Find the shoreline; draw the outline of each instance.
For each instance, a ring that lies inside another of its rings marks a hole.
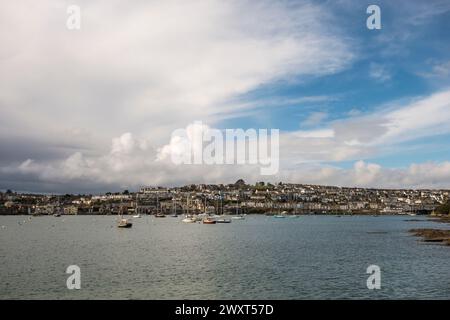
[[[443,245],[450,246],[450,229],[426,228],[419,228],[417,229],[411,229],[408,231],[415,236],[420,237],[422,242],[429,243],[434,243]],[[450,216],[439,216],[433,215],[435,216],[429,216],[430,220],[431,221],[439,223],[446,223],[446,224],[450,223]]]
[[[419,217],[436,218],[429,215],[420,215],[412,216],[408,214],[388,213],[378,214],[380,213],[352,213],[354,214],[346,213],[312,213],[308,214],[302,213],[295,214],[286,214],[285,217],[294,216],[334,216],[338,217],[347,216],[371,216],[375,217],[388,216],[394,216],[409,217],[413,220]],[[117,216],[117,213],[111,214],[87,213],[81,214],[63,214],[59,215],[64,217],[71,216]],[[28,214],[0,214],[0,216],[18,216],[25,217],[23,216],[32,217],[53,217],[53,214],[42,214],[38,215]],[[245,215],[252,216],[265,216],[269,217],[277,215],[276,213],[271,214],[259,213],[248,213]],[[153,214],[140,214],[143,216],[156,216]],[[233,216],[237,214],[223,214],[223,216]],[[130,214],[125,214],[123,215],[134,216],[131,212]],[[180,217],[185,214],[179,214]],[[448,222],[450,223],[450,218]]]

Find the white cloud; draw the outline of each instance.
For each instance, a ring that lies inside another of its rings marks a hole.
[[[396,188],[447,188],[450,184],[450,162],[429,162],[413,164],[406,168],[385,168],[377,164],[363,161],[356,161],[352,167],[348,169],[314,163],[305,163],[292,168],[284,168],[275,176],[261,176],[257,167],[246,165],[239,166],[195,165],[184,165],[176,166],[167,161],[146,161],[146,157],[152,154],[129,155],[123,154],[119,156],[110,154],[97,159],[85,159],[80,153],[76,153],[60,163],[43,164],[30,160],[26,161],[19,165],[0,169],[3,174],[8,173],[29,179],[35,179],[44,185],[55,180],[64,188],[72,187],[79,191],[84,191],[89,185],[101,186],[115,190],[122,188],[130,188],[134,190],[143,185],[178,185],[194,183],[231,183],[241,178],[251,183],[262,181],[276,182],[280,181],[296,183],[367,187]]]
[[[49,183],[49,190],[59,190],[59,184],[73,188],[133,186],[144,184],[176,184],[194,182],[231,182],[242,176],[248,179],[260,179],[258,168],[245,166],[175,166],[163,155],[183,141],[168,141],[171,131],[199,119],[214,126],[221,120],[238,115],[258,107],[260,101],[249,100],[239,105],[239,97],[266,84],[298,77],[316,77],[334,73],[344,69],[354,58],[352,41],[341,34],[330,12],[320,5],[305,1],[295,3],[263,1],[173,1],[139,2],[131,6],[115,1],[80,1],[83,28],[79,31],[66,30],[66,6],[71,3],[52,0],[38,2],[19,0],[2,3],[0,13],[0,112],[0,147],[14,145],[14,152],[0,154],[0,181],[24,183],[36,181],[40,184]],[[329,184],[394,185],[448,185],[448,163],[417,164],[406,169],[389,170],[367,162],[357,162],[351,170],[324,165],[320,162],[358,161],[383,152],[383,148],[420,138],[450,132],[450,91],[445,91],[365,115],[351,114],[351,118],[326,123],[325,113],[311,114],[309,126],[321,124],[321,129],[286,132],[280,136],[283,169],[277,178]],[[324,95],[278,101],[265,101],[269,106],[327,102],[330,98]],[[375,63],[369,72],[376,80],[387,81],[391,76],[387,67]],[[425,174],[426,169],[431,173],[429,180]]]
[[[391,74],[387,67],[383,65],[375,63],[371,63],[369,69],[369,76],[379,82],[385,82],[391,79]]]
[[[240,111],[240,106],[231,107],[227,102],[264,84],[299,76],[320,76],[343,70],[353,58],[351,42],[343,38],[333,23],[334,18],[319,5],[305,0],[294,4],[266,1],[148,1],[125,6],[118,1],[80,1],[82,28],[78,31],[66,30],[66,3],[54,0],[42,1],[38,4],[32,1],[19,0],[2,4],[0,15],[0,39],[2,43],[0,54],[0,106],[2,113],[0,132],[1,136],[14,138],[25,133],[40,141],[43,146],[75,143],[100,152],[111,138],[127,132],[152,136],[153,146],[161,143],[172,130],[196,119],[213,123]]]
[[[328,113],[324,112],[311,112],[306,119],[302,121],[300,125],[303,127],[310,127],[319,125],[321,123],[328,118]]]
[[[151,147],[150,140],[141,138],[129,133],[125,133],[112,140],[110,149],[99,155],[90,155],[76,152],[61,160],[46,161],[28,160],[1,168],[0,173],[7,176],[12,175],[27,177],[31,180],[82,186],[88,184],[117,187],[122,186],[130,188],[150,184],[178,184],[200,182],[232,182],[241,177],[251,181],[267,179],[307,183],[388,187],[448,187],[450,183],[450,166],[448,162],[435,163],[431,162],[414,164],[406,168],[389,169],[360,159],[367,159],[403,142],[438,134],[450,133],[450,129],[447,124],[450,120],[450,91],[444,91],[414,101],[401,106],[394,106],[364,116],[331,122],[329,128],[308,131],[284,132],[280,134],[280,173],[271,177],[261,177],[258,165],[174,165],[168,155],[175,150],[182,152],[186,141],[173,139],[157,148]],[[340,162],[341,161],[356,161],[352,169],[345,169],[320,163]],[[186,132],[192,134],[196,124],[187,125]],[[205,124],[202,124],[202,132],[215,129]]]

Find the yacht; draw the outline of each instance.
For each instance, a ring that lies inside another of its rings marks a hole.
[[[118,228],[131,228],[132,226],[132,222],[131,222],[127,219],[124,218],[120,219],[120,220],[117,225]]]
[[[130,228],[132,227],[132,223],[129,219],[123,218],[123,213],[125,210],[124,208],[120,208],[118,212],[119,218],[117,225],[118,228]]]
[[[186,216],[182,221],[182,222],[187,223],[195,223],[196,221],[196,219],[194,217],[190,216]]]
[[[216,220],[213,219],[209,217],[206,218],[202,220],[203,224],[216,224]]]

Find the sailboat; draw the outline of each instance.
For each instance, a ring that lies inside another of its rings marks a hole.
[[[231,219],[236,220],[244,220],[245,218],[245,216],[241,214],[237,214],[239,213],[239,201],[237,197],[236,204],[236,212],[235,210],[236,215],[231,217]]]
[[[274,218],[285,218],[286,216],[286,211],[284,211],[274,216]]]
[[[159,211],[159,196],[157,196],[157,213],[155,215],[156,218],[163,218],[167,216],[164,213],[160,212]]]
[[[176,200],[174,199],[172,199],[172,215],[171,213],[170,217],[178,217],[176,209]]]
[[[120,228],[130,228],[132,227],[132,223],[129,219],[123,218],[123,213],[122,215],[123,209],[121,209],[123,208],[119,209],[119,220],[117,224],[117,227]]]
[[[54,214],[52,215],[55,217],[60,217],[61,215],[62,210],[60,207],[56,209]]]
[[[207,218],[204,218],[202,222],[204,223],[202,224],[216,224],[216,220],[215,220],[210,217],[205,217]]]
[[[186,216],[182,221],[182,222],[187,223],[195,223],[196,221],[196,219],[195,218],[190,216]]]
[[[182,221],[182,222],[187,223],[193,223],[197,222],[197,218],[192,215],[189,214],[189,204],[188,197],[186,197],[186,213],[185,217]]]

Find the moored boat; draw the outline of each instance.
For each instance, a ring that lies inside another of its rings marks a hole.
[[[187,223],[195,223],[196,221],[196,219],[194,217],[190,216],[186,216],[183,220],[182,218],[182,222]]]
[[[122,220],[121,218],[117,225],[118,228],[131,228],[132,226],[132,222],[131,222],[127,219],[122,218]]]
[[[132,223],[129,219],[123,218],[123,213],[127,210],[123,207],[119,209],[118,213],[119,215],[119,219],[117,225],[118,228],[130,228],[132,227]]]
[[[210,218],[206,218],[202,220],[203,224],[216,224],[216,220]]]
[[[231,223],[231,220],[230,219],[226,219],[220,218],[222,219],[218,219],[217,218],[216,223]]]

